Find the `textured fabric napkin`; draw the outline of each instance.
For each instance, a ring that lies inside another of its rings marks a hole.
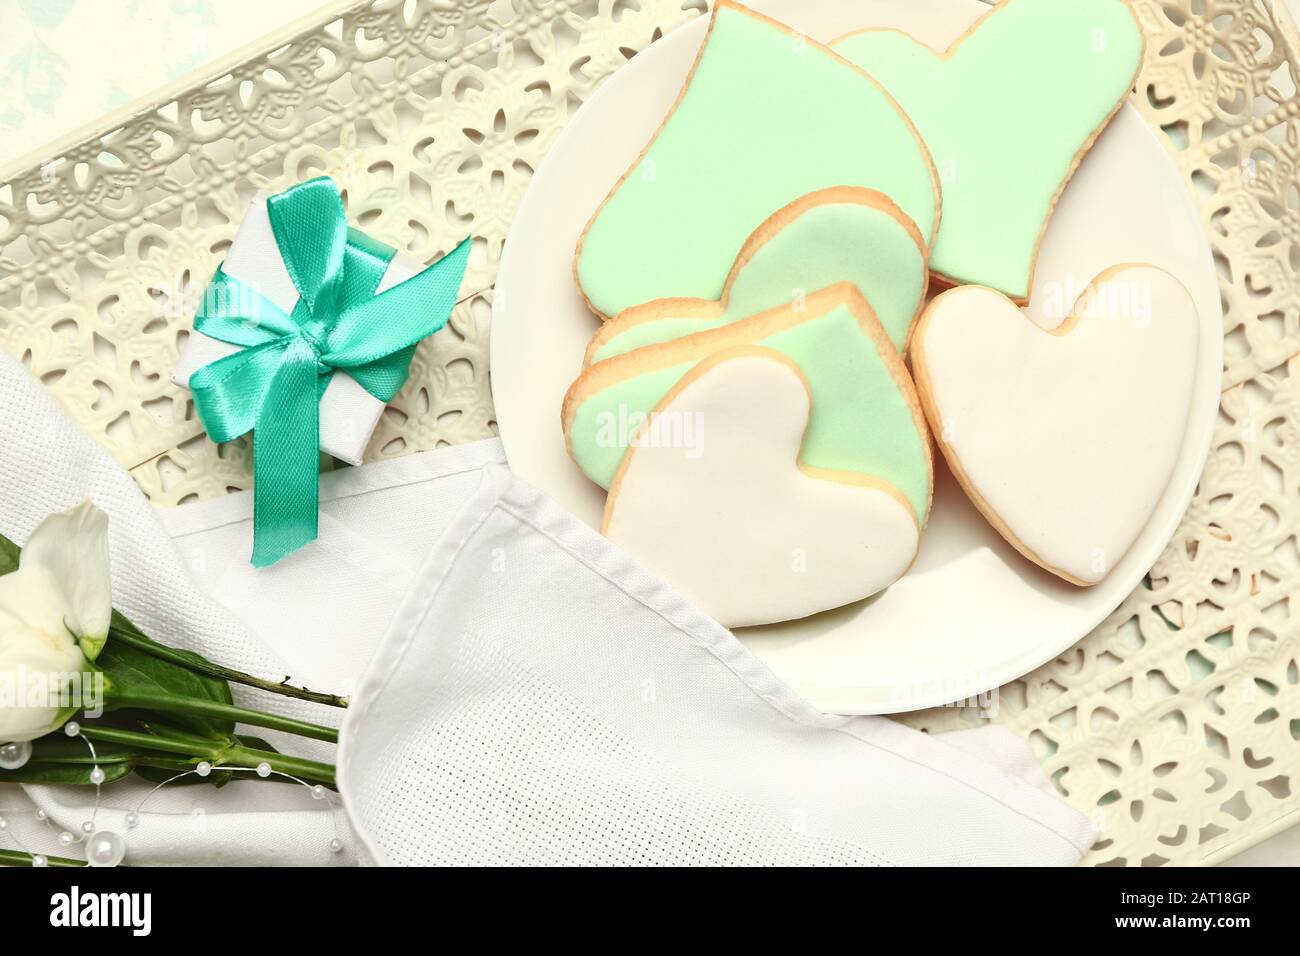
[[[962,732],[949,743],[882,718],[825,716],[795,696],[731,635],[598,534],[499,466],[487,468],[481,488],[427,555],[345,718],[338,765],[345,805],[369,860],[397,864],[764,864],[969,865],[1073,864],[1095,837],[1089,822],[1052,793],[1023,741],[998,727]]]
[[[269,568],[257,569],[245,559],[254,510],[251,491],[161,511],[159,517],[195,576],[215,599],[246,624],[310,688],[350,695],[427,553],[479,485],[479,472],[485,464],[505,462],[500,440],[491,439],[328,473],[321,477],[318,539]]]

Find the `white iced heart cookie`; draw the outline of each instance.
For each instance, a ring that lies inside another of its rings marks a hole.
[[[661,401],[629,449],[609,490],[602,532],[728,628],[799,618],[864,598],[896,581],[913,562],[921,538],[917,519],[906,498],[888,482],[862,475],[808,469],[797,462],[813,402],[808,383],[794,362],[777,351],[757,346],[741,346],[717,352],[695,366]]]
[[[962,286],[941,294],[927,307],[915,330],[912,354],[915,380],[926,415],[952,471],[985,517],[1025,556],[1076,585],[1095,585],[1123,557],[1148,521],[1169,480],[1184,439],[1198,349],[1199,323],[1192,297],[1177,279],[1154,266],[1126,263],[1101,272],[1079,298],[1070,317],[1053,331],[1044,331],[1003,295],[985,287]]]

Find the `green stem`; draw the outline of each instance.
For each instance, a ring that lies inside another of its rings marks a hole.
[[[221,758],[222,765],[254,769],[264,762],[274,770],[300,778],[310,783],[320,783],[336,790],[335,775],[335,768],[331,765],[316,761],[239,746],[235,746],[225,751]]]
[[[92,726],[82,723],[81,728],[81,735],[93,741],[104,741],[128,746],[179,754],[184,756],[212,761],[220,757],[225,747],[222,741],[216,740],[204,741],[200,738],[184,740],[108,726]],[[202,741],[201,746],[195,741]]]
[[[39,763],[43,765],[104,766],[133,762],[134,754],[127,753],[99,754],[93,757],[86,752],[78,756],[41,756]]]
[[[21,851],[0,850],[0,866],[32,867],[32,855]],[[64,868],[85,867],[86,863],[72,859],[54,856],[46,856],[47,866],[54,868]]]
[[[186,740],[112,727],[96,727],[82,724],[81,734],[90,739],[186,756],[194,761],[205,760],[217,766],[236,767],[254,770],[264,762],[273,770],[299,777],[311,783],[321,783],[335,789],[335,768],[326,763],[248,747],[230,742],[197,738]]]
[[[292,718],[269,714],[219,702],[200,699],[130,694],[119,696],[109,691],[109,701],[116,707],[127,707],[169,713],[179,713],[233,721],[248,725],[272,729],[333,743],[337,743],[339,733],[335,729]]]
[[[187,743],[200,749],[211,746],[213,742],[213,737],[200,735],[169,725],[165,725],[158,721],[152,719],[147,715],[137,715],[137,721],[140,730],[180,743]],[[220,739],[225,740],[224,734]]]
[[[328,694],[260,678],[189,655],[135,634],[125,629],[115,628],[112,634],[112,638],[158,658],[208,676],[256,688],[282,696],[309,701],[314,703],[343,708],[348,706],[348,698]]]

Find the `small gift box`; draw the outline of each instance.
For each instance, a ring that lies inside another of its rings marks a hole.
[[[261,294],[286,313],[292,313],[300,297],[278,248],[266,205],[271,193],[262,191],[252,199],[221,267],[223,271]],[[320,450],[351,465],[360,465],[364,452],[386,403],[370,394],[344,371],[332,377],[320,400]],[[190,377],[202,367],[239,351],[241,347],[195,330],[189,337],[171,374],[172,383],[188,388]],[[375,291],[382,292],[422,272],[424,265],[402,254],[395,254]]]
[[[326,177],[299,184],[280,194],[255,196],[224,261],[205,291],[195,317],[194,328],[171,379],[193,393],[196,409],[211,438],[221,443],[254,432],[254,565],[271,564],[316,537],[318,451],[358,465],[384,406],[404,384],[417,342],[444,326],[457,299],[469,251],[469,239],[427,268],[349,226],[336,186]]]

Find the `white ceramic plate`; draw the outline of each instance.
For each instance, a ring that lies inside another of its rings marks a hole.
[[[1066,584],[1023,559],[979,516],[938,460],[933,513],[916,563],[907,576],[873,599],[798,621],[737,631],[737,636],[785,682],[823,711],[856,714],[899,712],[974,698],[1056,657],[1094,628],[1132,591],[1169,541],[1194,492],[1209,446],[1220,394],[1222,316],[1210,248],[1191,196],[1160,141],[1130,106],[1124,106],[1083,162],[1061,199],[1042,244],[1029,312],[1039,317],[1052,299],[1073,298],[1094,275],[1115,262],[1150,262],[1171,271],[1192,291],[1203,321],[1193,407],[1182,454],[1163,499],[1131,550],[1102,583],[1086,590]],[[518,474],[594,526],[599,526],[605,493],[583,476],[566,454],[559,420],[562,396],[579,371],[586,343],[598,325],[575,291],[571,268],[574,246],[590,215],[658,128],[678,93],[705,34],[703,17],[674,32],[632,59],[578,111],[541,163],[516,216],[497,279],[491,341],[491,374],[497,417],[510,464]],[[769,0],[751,5],[823,41],[868,26],[898,27],[933,47],[943,48],[987,7],[973,0]]]

